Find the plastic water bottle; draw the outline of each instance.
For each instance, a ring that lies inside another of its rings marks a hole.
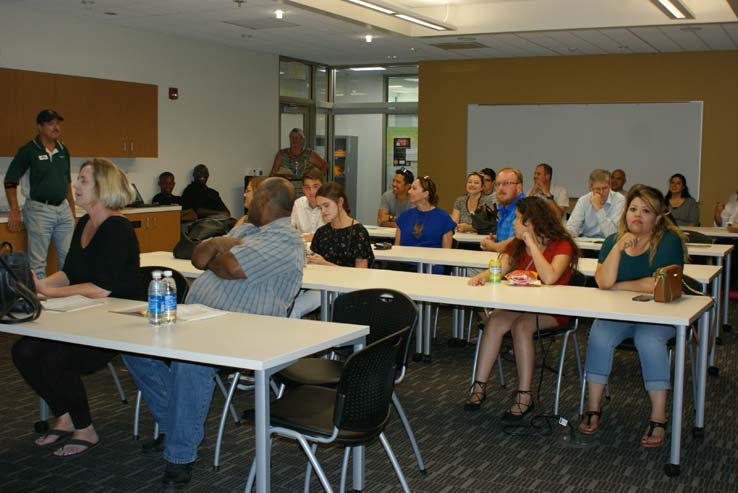
[[[177,292],[176,283],[172,275],[172,270],[165,270],[163,273],[164,277],[163,281],[164,285],[164,318],[167,324],[171,324],[176,322],[177,310]]]
[[[164,288],[162,280],[162,272],[157,270],[152,272],[152,279],[148,288],[148,307],[147,314],[150,326],[160,326],[164,320]]]

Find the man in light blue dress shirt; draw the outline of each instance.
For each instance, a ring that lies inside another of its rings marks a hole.
[[[567,227],[573,237],[606,237],[617,232],[620,218],[624,209],[625,199],[622,194],[611,191],[610,184],[610,174],[608,170],[597,169],[590,174],[589,181],[590,192],[579,198],[567,222]]]

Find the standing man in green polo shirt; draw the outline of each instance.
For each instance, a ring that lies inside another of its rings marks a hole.
[[[53,240],[56,249],[59,269],[63,267],[74,229],[74,200],[71,186],[70,157],[68,149],[58,140],[61,132],[60,122],[64,119],[53,110],[44,109],[37,116],[38,135],[18,150],[5,175],[4,184],[10,210],[7,229],[14,232],[20,231],[23,222],[26,227],[30,268],[40,279],[46,276],[46,259],[50,241]],[[18,201],[17,186],[23,180],[22,192],[26,198],[22,219]]]

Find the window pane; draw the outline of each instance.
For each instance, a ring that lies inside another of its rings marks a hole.
[[[309,65],[300,62],[292,61],[280,61],[280,96],[308,99],[311,99],[311,69]]]
[[[387,102],[418,102],[418,75],[410,75],[408,76],[392,76],[388,77],[388,95]]]
[[[318,66],[317,68],[315,84],[316,92],[315,97],[316,101],[327,102],[328,100],[328,80],[329,72],[325,66]]]
[[[354,103],[377,102],[383,102],[384,86],[384,71],[353,71],[349,69],[336,69],[335,95],[334,102],[339,103]]]

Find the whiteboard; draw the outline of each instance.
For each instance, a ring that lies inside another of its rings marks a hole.
[[[692,196],[698,201],[701,158],[702,101],[689,102],[588,104],[497,105],[469,105],[467,132],[467,172],[489,167],[496,171],[507,166],[520,168],[524,176],[524,192],[529,191],[535,166],[543,161],[553,167],[552,182],[565,187],[571,197],[578,197],[588,192],[588,178],[591,171],[598,168],[611,170],[618,168],[624,169],[627,177],[626,188],[638,183],[647,184],[667,192],[669,176],[679,172],[685,176]]]

